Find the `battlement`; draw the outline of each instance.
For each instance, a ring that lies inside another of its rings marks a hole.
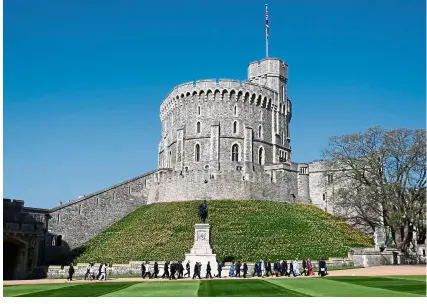
[[[213,101],[218,102],[222,101],[229,102],[242,102],[255,103],[267,107],[275,105],[278,98],[278,93],[270,88],[259,84],[248,81],[244,81],[229,79],[207,79],[190,82],[187,82],[174,87],[162,103],[160,107],[160,116],[162,120],[167,115],[178,106],[182,106],[189,102],[204,102]]]

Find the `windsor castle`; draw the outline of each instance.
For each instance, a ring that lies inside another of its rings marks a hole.
[[[23,201],[4,200],[4,215],[13,218],[19,212],[36,219],[37,224],[27,224],[32,233],[20,232],[24,226],[5,221],[4,235],[7,239],[10,233],[11,245],[18,234],[29,247],[16,247],[16,255],[25,260],[28,270],[41,259],[49,261],[73,248],[77,247],[142,205],[162,202],[213,199],[261,199],[282,202],[302,202],[313,204],[333,214],[334,175],[326,169],[325,161],[298,163],[292,162],[291,135],[292,102],[287,94],[288,65],[275,57],[249,63],[247,81],[223,79],[202,80],[184,83],[173,88],[160,105],[160,117],[162,125],[162,135],[158,148],[158,168],[129,180],[94,193],[89,194],[51,209],[23,207]],[[14,273],[21,273],[20,269],[14,269]]]

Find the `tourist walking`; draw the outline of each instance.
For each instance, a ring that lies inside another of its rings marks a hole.
[[[286,276],[288,272],[288,268],[287,261],[285,260],[283,260],[281,266],[281,274],[282,276]]]
[[[307,264],[308,276],[310,276],[314,275],[312,262],[311,261],[310,259],[307,259]]]
[[[90,262],[87,266],[86,271],[84,278],[84,280],[90,279],[89,278],[91,264]]]
[[[273,275],[272,274],[271,264],[270,261],[267,261],[266,264],[266,276],[269,277],[269,275]]]
[[[194,267],[194,271],[193,278],[194,280],[197,276],[200,280],[201,279],[200,275],[200,271],[201,265],[200,266],[199,262],[196,262]]]
[[[69,274],[67,280],[72,281],[72,277],[73,277],[75,271],[72,263],[71,263],[69,268],[69,272],[68,270]]]
[[[92,281],[90,280],[95,279],[94,266],[93,262],[90,266],[89,273],[89,280]]]
[[[106,264],[101,264],[100,267],[101,265],[100,272],[99,281],[104,280],[106,280],[106,274],[105,276],[106,270]]]
[[[162,278],[168,278],[170,277],[169,272],[169,263],[166,261],[164,265],[164,272],[162,276]]]
[[[237,261],[236,265],[235,263],[236,275],[234,276],[239,277],[240,277],[240,270],[241,266],[240,261]]]
[[[234,261],[233,261],[230,267],[229,272],[229,277],[234,277],[235,271],[235,265]]]
[[[307,276],[307,259],[303,259],[302,264],[303,271],[302,275]]]
[[[150,279],[152,274],[151,273],[151,266],[147,260],[145,263],[145,272],[143,278],[144,280],[148,275],[149,280]]]
[[[218,261],[217,266],[217,270],[218,272],[217,277],[220,278],[221,278],[222,272],[222,265],[221,261]]]
[[[146,268],[143,262],[141,265],[141,277],[144,278],[146,270]]]
[[[288,270],[287,274],[288,272],[288,277],[290,277],[291,273],[294,277],[296,276],[294,270],[293,266],[294,266],[291,260],[288,264]]]
[[[293,263],[293,271],[295,275],[296,276],[302,275],[300,273],[299,264],[297,260],[295,259]]]
[[[183,275],[186,276],[190,277],[190,261],[188,261],[186,265],[186,273]]]
[[[248,273],[248,268],[247,263],[244,263],[243,266],[243,277],[246,278],[246,274]]]
[[[206,271],[206,278],[207,280],[208,276],[211,278],[212,278],[211,271],[211,266],[209,261],[208,260]]]
[[[154,264],[153,271],[152,279],[153,277],[156,278],[157,278],[159,271],[158,265],[157,260]]]
[[[326,263],[323,258],[322,256],[319,260],[319,270],[318,275],[322,277],[326,276],[327,274],[327,270]]]
[[[178,265],[178,278],[183,278],[184,274],[184,268],[181,260]]]

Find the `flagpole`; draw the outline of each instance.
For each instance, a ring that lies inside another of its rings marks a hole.
[[[268,58],[268,45],[269,29],[269,23],[268,8],[268,4],[265,4],[266,12],[266,27],[265,31],[267,32],[265,32],[266,38],[266,58]]]

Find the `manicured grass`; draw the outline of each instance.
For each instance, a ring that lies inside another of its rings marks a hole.
[[[227,297],[231,296],[236,297],[281,297],[286,296],[290,297],[307,296],[296,291],[280,287],[263,280],[245,280],[239,279],[237,280],[228,280],[206,281],[202,281],[198,293],[198,297]]]
[[[2,290],[5,297],[17,296],[34,297],[96,297],[101,296],[114,297],[219,297],[324,297],[426,297],[425,277],[415,276],[411,280],[411,276],[375,277],[353,277],[299,278],[259,279],[226,279],[166,281],[161,280],[140,282],[110,282],[51,284],[6,286]]]
[[[415,294],[420,295],[426,295],[426,287],[425,282],[412,280],[394,278],[380,277],[329,277],[326,279],[340,282],[349,283],[353,285],[357,285],[369,287],[373,287],[377,289],[381,289],[402,292]]]
[[[346,257],[350,246],[372,246],[372,240],[353,228],[344,221],[332,216],[315,206],[304,204],[296,204],[251,200],[223,200],[209,202],[209,216],[208,221],[211,226],[211,244],[218,257],[223,261],[237,260],[251,262],[261,259],[301,259],[307,257],[317,261],[320,256],[329,257]],[[194,224],[199,222],[197,214],[199,202],[187,202],[154,204],[141,207],[106,230],[75,251],[75,262],[92,262],[127,263],[132,260],[182,260],[192,247],[194,239]]]
[[[96,297],[104,295],[104,294],[114,292],[131,286],[137,283],[132,282],[112,282],[110,283],[95,283],[89,284],[71,285],[61,288],[30,293],[20,296],[31,297]]]

